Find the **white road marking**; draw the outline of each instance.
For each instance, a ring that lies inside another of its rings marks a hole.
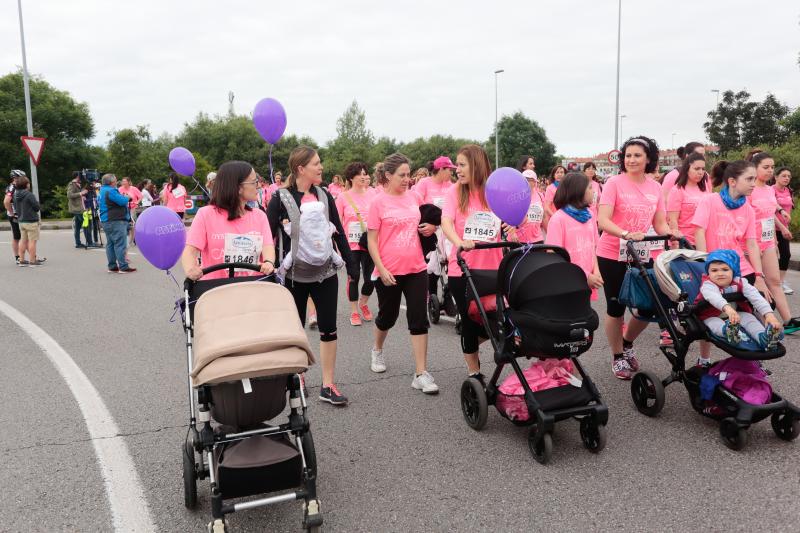
[[[45,353],[65,381],[76,400],[81,411],[91,438],[103,478],[111,512],[115,531],[122,532],[156,531],[139,478],[126,445],[112,416],[99,394],[87,377],[66,351],[51,337],[23,314],[0,299],[0,311],[19,326]]]
[[[440,318],[441,321],[445,321],[447,322],[454,323],[455,325],[456,319],[453,317],[451,317],[447,315],[441,315]],[[401,310],[407,310],[407,307],[403,304],[401,304],[400,307]]]

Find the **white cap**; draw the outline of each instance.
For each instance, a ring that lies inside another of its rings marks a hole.
[[[215,180],[217,173],[215,172],[209,172],[206,180],[208,182]]]
[[[527,169],[529,170],[525,170],[522,174],[526,179],[537,179],[537,175],[534,170]]]

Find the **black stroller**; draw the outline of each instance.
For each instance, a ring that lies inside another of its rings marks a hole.
[[[590,348],[599,318],[590,305],[590,292],[584,272],[570,261],[567,251],[560,247],[503,242],[474,245],[476,250],[503,247],[511,249],[501,262],[497,271],[470,270],[458,248],[457,261],[468,281],[467,300],[476,307],[493,347],[496,367],[488,383],[474,377],[464,380],[461,389],[461,404],[463,416],[470,427],[478,431],[486,425],[489,405],[495,405],[502,416],[510,419],[516,425],[531,426],[528,435],[529,449],[535,459],[542,464],[549,462],[552,452],[552,433],[555,422],[574,417],[580,421],[580,436],[585,447],[596,454],[605,447],[608,409],[602,402],[598,390],[578,361],[578,356]],[[572,384],[533,392],[517,360],[521,357],[545,359],[569,359],[582,377],[579,385]],[[514,419],[499,405],[513,400],[499,390],[498,381],[506,364],[511,365],[524,391],[522,398],[517,398],[526,416]],[[496,310],[486,309],[496,303]],[[488,296],[495,295],[493,302]]]
[[[447,277],[447,259],[442,250],[442,239],[437,244],[436,248],[431,252],[432,255],[430,260],[436,262],[439,268],[436,273],[438,278],[436,293],[429,293],[428,298],[428,313],[429,319],[432,324],[438,324],[442,315],[443,314],[456,320],[456,327],[458,330],[460,323],[460,318],[457,307],[449,288]],[[438,294],[441,287],[441,296]]]
[[[203,270],[203,274],[228,269],[228,278],[184,282],[184,297],[181,303],[186,333],[190,419],[186,442],[182,447],[185,506],[191,509],[197,506],[197,479],[210,479],[212,521],[207,530],[217,533],[226,531],[225,516],[230,513],[295,500],[304,500],[303,529],[317,532],[323,523],[316,491],[316,457],[299,376],[314,360],[291,294],[281,285],[264,281],[270,278],[234,277],[235,269],[258,270],[258,266],[241,263],[223,263]],[[287,390],[289,407],[288,421],[278,426],[265,423],[280,415],[287,403]],[[227,504],[225,500],[280,491],[280,494]]]
[[[782,343],[772,350],[742,349],[712,335],[697,315],[708,303],[695,304],[703,275],[705,253],[693,251],[689,244],[682,240],[681,249],[665,251],[655,261],[653,270],[648,269],[634,252],[633,243],[626,243],[635,270],[630,271],[637,276],[652,298],[652,308],[645,312],[664,329],[668,331],[673,341],[673,346],[661,346],[660,349],[672,365],[670,375],[662,380],[650,371],[641,371],[634,375],[631,384],[631,397],[639,412],[652,417],[659,414],[665,403],[665,387],[674,382],[682,382],[687,389],[692,407],[700,414],[719,421],[722,441],[729,449],[740,450],[746,446],[748,439],[747,428],[770,416],[773,430],[778,437],[787,441],[795,440],[800,432],[800,410],[775,392],[766,404],[749,404],[720,383],[714,390],[712,401],[720,409],[712,412],[705,409],[705,403],[701,397],[701,382],[710,369],[697,366],[686,369],[686,357],[692,343],[701,340],[710,342],[734,358],[752,361],[770,360],[782,357],[787,353]],[[744,301],[744,296],[740,293],[722,295],[729,302]],[[667,237],[646,237],[646,241],[666,241]]]

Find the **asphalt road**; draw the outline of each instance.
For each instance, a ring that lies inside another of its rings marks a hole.
[[[528,454],[525,429],[515,427],[490,410],[488,426],[480,433],[468,429],[461,416],[457,392],[466,372],[453,326],[445,321],[431,328],[429,366],[442,392],[428,397],[410,387],[413,366],[404,318],[391,333],[385,349],[389,370],[380,376],[369,371],[370,326],[350,327],[343,293],[339,316],[340,338],[337,382],[352,401],[345,409],[316,402],[320,372],[314,367],[307,378],[312,400],[309,412],[318,455],[320,493],[327,531],[516,531],[539,530],[644,531],[751,530],[796,531],[800,516],[800,444],[778,441],[766,420],[750,429],[750,445],[741,452],[730,451],[719,442],[717,425],[692,412],[681,384],[668,387],[665,410],[654,420],[639,414],[631,402],[628,385],[611,376],[607,344],[600,328],[592,350],[580,358],[610,405],[607,448],[597,456],[581,447],[576,421],[565,421],[556,427],[552,464],[542,467]],[[132,457],[153,522],[162,531],[201,531],[211,515],[207,484],[200,482],[200,509],[189,512],[183,506],[180,451],[187,425],[184,336],[179,324],[169,322],[178,290],[173,281],[135,254],[131,259],[140,272],[130,275],[106,274],[104,252],[73,249],[71,231],[44,232],[40,249],[48,259],[46,267],[17,269],[9,259],[7,233],[0,233],[0,299],[26,315],[61,345],[88,377],[109,410]],[[70,390],[40,347],[10,320],[0,313],[2,419],[0,482],[6,491],[0,513],[0,531],[107,531],[115,529],[89,433]],[[302,517],[299,503],[239,513],[228,520],[234,531],[298,531]],[[769,364],[775,389],[800,402],[799,338],[789,338],[787,357]],[[667,375],[669,365],[656,349],[656,331],[652,327],[636,342],[643,367]],[[800,274],[791,271],[789,281],[800,289]],[[486,370],[492,369],[487,348],[483,349]],[[311,331],[312,346],[317,347],[317,334]],[[797,310],[797,295],[789,298]]]

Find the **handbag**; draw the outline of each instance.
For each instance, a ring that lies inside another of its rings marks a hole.
[[[653,295],[645,280],[638,269],[628,269],[625,274],[618,298],[619,303],[629,308],[647,312],[655,312],[656,308],[655,300]],[[657,284],[654,271],[651,267],[645,270],[655,288]]]

